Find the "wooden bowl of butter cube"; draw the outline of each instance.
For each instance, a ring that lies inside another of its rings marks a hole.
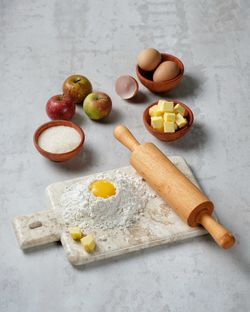
[[[145,126],[147,130],[159,140],[168,142],[177,140],[183,136],[188,132],[191,127],[193,123],[193,114],[190,108],[186,105],[178,100],[160,100],[148,106],[145,110],[143,116],[143,121]]]

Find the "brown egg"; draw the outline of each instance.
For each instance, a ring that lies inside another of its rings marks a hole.
[[[171,61],[166,61],[162,63],[156,68],[156,69],[153,75],[153,81],[158,82],[172,79],[178,75],[180,71],[180,70],[176,63]]]
[[[161,60],[161,53],[156,50],[152,48],[147,48],[140,52],[140,53],[137,58],[138,64],[140,68],[146,71],[151,71],[155,69],[159,64]]]

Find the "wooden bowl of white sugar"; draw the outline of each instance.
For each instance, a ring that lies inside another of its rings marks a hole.
[[[79,126],[74,123],[70,121],[62,120],[53,120],[55,121],[48,122],[40,126],[35,132],[33,138],[34,144],[39,153],[45,157],[52,161],[58,162],[62,162],[70,159],[78,154],[82,148],[85,138],[84,132]]]

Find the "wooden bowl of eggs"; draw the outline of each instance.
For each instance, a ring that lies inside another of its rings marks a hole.
[[[180,59],[175,56],[166,53],[162,53],[152,48],[147,48],[142,51],[138,56],[136,68],[136,73],[141,83],[152,92],[158,93],[163,92],[169,91],[177,86],[181,81],[183,77],[184,73],[184,66]]]
[[[70,121],[64,120],[54,120],[41,125],[35,132],[33,137],[33,141],[36,148],[38,152],[46,158],[52,161],[59,162],[63,162],[72,158],[78,154],[82,149],[85,138],[84,132],[79,126],[74,123]]]
[[[146,108],[143,114],[143,121],[145,126],[148,131],[158,139],[162,141],[168,141],[166,142],[174,141],[184,136],[190,129],[193,123],[193,114],[190,108],[186,105],[178,100],[160,100],[157,102],[155,102]]]

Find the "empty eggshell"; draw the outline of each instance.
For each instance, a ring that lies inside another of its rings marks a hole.
[[[146,71],[151,71],[155,69],[159,64],[161,61],[161,56],[160,52],[153,48],[147,48],[140,52],[137,59],[138,63],[138,64],[140,68]]]
[[[115,86],[116,93],[123,99],[130,99],[135,96],[138,92],[138,84],[136,80],[132,77],[128,75],[122,75],[124,76],[120,76],[116,81]]]
[[[171,61],[166,61],[162,63],[156,68],[156,69],[153,75],[153,81],[158,82],[172,79],[178,75],[180,71],[180,70],[176,63]]]

